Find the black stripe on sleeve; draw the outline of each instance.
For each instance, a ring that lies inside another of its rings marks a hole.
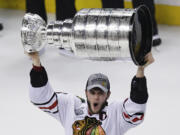
[[[32,87],[42,87],[46,85],[48,81],[48,77],[46,71],[44,67],[43,66],[41,70],[37,70],[33,68],[31,69],[30,74],[30,80]]]
[[[141,78],[137,78],[136,76],[132,79],[131,86],[131,90],[130,97],[132,101],[138,104],[143,104],[147,102],[148,98],[148,93],[147,88],[146,79],[145,77]]]
[[[55,114],[59,112],[58,110],[54,112],[49,111],[45,111],[43,112],[51,113]]]

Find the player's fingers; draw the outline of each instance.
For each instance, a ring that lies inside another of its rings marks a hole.
[[[145,61],[154,62],[154,59],[151,52],[149,53],[145,56]]]
[[[32,52],[28,53],[28,55],[33,56],[38,55],[38,52]]]
[[[151,58],[147,60],[146,64],[143,66],[144,68],[151,64],[155,61],[153,57],[151,57]]]

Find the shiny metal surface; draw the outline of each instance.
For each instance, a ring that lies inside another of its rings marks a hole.
[[[84,10],[80,10],[75,16],[73,20],[73,38],[74,38],[72,47],[74,51],[75,54],[79,56],[86,57],[88,57],[88,54],[86,50],[86,39],[87,41],[86,33],[87,35],[86,29],[87,29],[86,25],[88,16],[87,15],[90,10],[91,9],[82,9]]]
[[[62,27],[61,31],[61,35],[60,39],[62,44],[62,48],[69,49],[71,48],[70,43],[71,45],[72,37],[72,20],[70,19],[68,19],[64,21]]]
[[[54,22],[50,22],[47,26],[47,43],[49,44],[53,44],[54,42],[53,38],[53,34]]]
[[[144,55],[151,49],[152,37],[152,26],[149,12],[146,7],[142,6],[137,9],[82,9],[75,15],[73,19],[70,19],[62,21],[57,21],[50,23],[45,27],[44,23],[42,23],[42,19],[36,19],[40,20],[37,26],[34,21],[33,25],[37,30],[30,29],[27,25],[31,26],[32,23],[27,21],[23,21],[22,33],[32,33],[33,31],[33,36],[25,36],[27,34],[22,34],[23,45],[26,46],[27,43],[26,40],[30,41],[31,37],[34,42],[34,38],[37,41],[46,42],[50,45],[56,46],[64,49],[73,51],[74,55],[90,59],[99,60],[106,60],[125,59],[130,57],[133,59],[134,63],[138,65],[143,63]],[[41,44],[39,43],[32,42],[31,45],[36,44]],[[35,20],[34,16],[32,15],[33,20]],[[26,20],[27,16],[23,18]],[[35,38],[36,35],[40,35],[39,36]]]
[[[53,42],[55,46],[60,46],[60,48],[62,44],[60,39],[62,26],[62,22],[60,21],[55,21],[53,27]]]
[[[23,46],[25,51],[29,53],[32,52],[39,51],[45,46],[45,42],[44,42],[46,37],[44,37],[44,32],[46,31],[45,29],[46,25],[45,21],[41,19],[42,18],[37,15],[34,15],[29,13],[25,15],[22,22],[21,34],[21,38]],[[42,36],[41,34],[42,31]]]

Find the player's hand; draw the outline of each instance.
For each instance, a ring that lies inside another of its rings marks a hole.
[[[37,52],[33,52],[29,53],[25,53],[32,59],[39,59],[39,53]]]
[[[147,53],[149,54],[146,54],[145,58],[146,64],[142,66],[139,66],[139,68],[143,68],[143,69],[150,65],[151,64],[155,61],[153,57],[151,52]]]
[[[142,66],[138,66],[137,72],[136,75],[137,78],[141,78],[144,77],[144,70],[146,67],[154,62],[154,59],[151,52],[149,52],[145,57],[146,64]]]
[[[39,54],[38,52],[34,52],[30,53],[25,52],[26,56],[27,54],[31,59],[33,63],[33,65],[37,66],[41,66]]]

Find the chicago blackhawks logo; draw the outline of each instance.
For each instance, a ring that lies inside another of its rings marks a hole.
[[[102,123],[99,121],[95,119],[97,118],[91,118],[87,116],[86,116],[84,120],[81,120],[75,121],[73,125],[72,124],[73,131],[73,135],[106,135],[102,127],[101,126]]]

